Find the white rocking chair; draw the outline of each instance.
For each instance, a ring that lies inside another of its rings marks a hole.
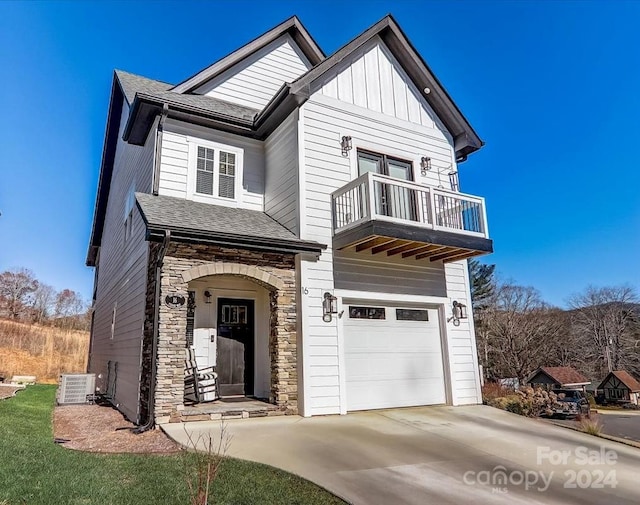
[[[218,383],[217,379],[218,375],[215,371],[215,367],[212,366],[203,368],[199,368],[197,364],[194,350],[190,348],[186,348],[185,371],[185,391],[184,393],[185,399],[194,403],[201,403],[205,401],[212,401],[219,398],[218,389]],[[215,394],[213,400],[205,400],[205,394],[212,392]]]

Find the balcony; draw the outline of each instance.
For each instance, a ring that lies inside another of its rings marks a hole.
[[[334,192],[332,198],[333,228],[334,232],[333,247],[338,250],[349,249],[359,252],[368,251],[375,255],[396,256],[424,260],[450,262],[493,252],[493,246],[488,234],[484,198],[396,179],[375,173],[367,173]]]

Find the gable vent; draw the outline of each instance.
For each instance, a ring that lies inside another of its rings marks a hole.
[[[82,404],[91,401],[95,392],[95,374],[62,374],[60,380],[60,385],[57,394],[57,405],[76,404]]]

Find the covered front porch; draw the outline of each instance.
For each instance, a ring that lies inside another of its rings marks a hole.
[[[162,302],[159,311],[158,359],[155,413],[156,423],[256,417],[297,413],[297,354],[295,264],[294,255],[261,252],[194,244],[173,244],[165,257],[161,284]],[[186,363],[190,348],[199,368],[214,367],[218,380],[217,388],[208,388],[200,398],[185,393]]]

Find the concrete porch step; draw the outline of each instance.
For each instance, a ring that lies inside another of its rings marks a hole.
[[[245,419],[259,417],[276,416],[285,415],[286,412],[277,406],[265,402],[253,400],[231,402],[217,401],[188,406],[179,412],[179,418],[173,419],[169,422],[181,422],[202,421],[232,419]]]

